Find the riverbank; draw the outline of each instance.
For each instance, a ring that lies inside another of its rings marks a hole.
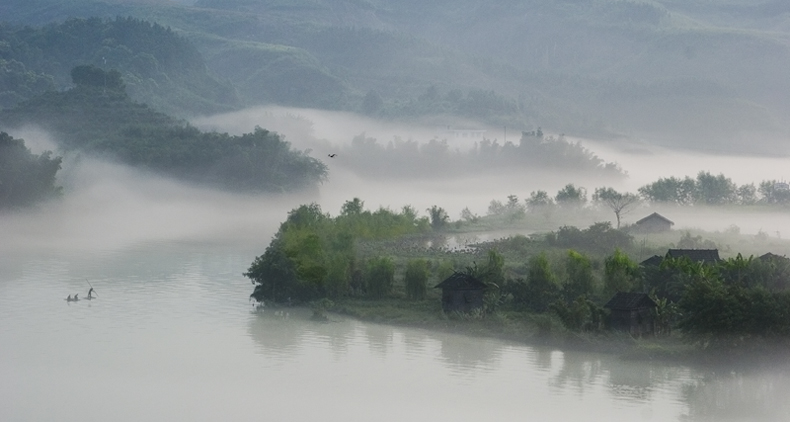
[[[610,354],[625,360],[646,361],[655,361],[698,366],[725,365],[733,363],[762,366],[782,361],[790,362],[790,352],[785,341],[772,342],[755,340],[751,347],[729,348],[718,346],[701,347],[692,340],[677,332],[667,335],[637,338],[622,332],[604,331],[595,333],[570,331],[563,327],[559,320],[549,314],[539,314],[523,311],[502,311],[486,316],[471,314],[449,314],[442,312],[440,304],[436,299],[409,301],[401,299],[368,300],[360,299],[346,299],[334,303],[327,311],[343,316],[351,317],[361,321],[460,334],[476,337],[494,338],[534,346],[549,347],[558,349]]]

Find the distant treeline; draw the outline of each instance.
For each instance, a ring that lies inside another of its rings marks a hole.
[[[476,143],[471,149],[463,151],[451,149],[447,140],[433,139],[421,145],[418,141],[397,139],[384,145],[362,134],[354,138],[351,143],[342,150],[342,162],[362,174],[377,176],[396,177],[433,176],[460,176],[466,174],[506,169],[537,170],[549,168],[571,170],[582,173],[619,178],[625,177],[625,173],[616,163],[606,162],[578,143],[569,142],[563,137],[544,137],[538,132],[523,132],[520,141],[516,144],[508,141],[503,144],[485,139]]]
[[[32,153],[25,145],[24,140],[14,138],[4,132],[0,132],[0,210],[4,210],[29,206],[43,200],[57,197],[61,194],[62,188],[55,185],[56,174],[61,167],[61,157],[52,157],[52,152],[48,151],[38,155]]]
[[[256,191],[279,192],[311,187],[327,178],[327,169],[324,163],[294,149],[277,134],[257,127],[254,132],[238,136],[232,136],[225,133],[203,132],[187,124],[132,101],[128,96],[120,73],[114,70],[108,71],[92,66],[78,66],[73,69],[72,76],[75,87],[65,92],[50,91],[20,104],[15,108],[0,112],[0,126],[9,127],[33,124],[50,131],[66,150],[77,150],[106,155],[128,164],[185,179],[236,191]]]
[[[105,69],[117,69],[121,74],[132,97],[163,111],[182,113],[209,113],[228,110],[240,104],[233,87],[209,74],[202,57],[191,43],[168,28],[137,19],[119,17],[110,21],[98,18],[72,19],[38,28],[14,26],[0,22],[0,108],[8,108],[50,90],[62,90],[70,86],[70,70],[77,65],[89,64]]]

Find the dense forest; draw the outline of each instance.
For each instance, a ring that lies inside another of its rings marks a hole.
[[[27,124],[35,124],[53,133],[65,150],[78,150],[107,156],[131,165],[192,181],[236,191],[280,192],[314,187],[327,177],[327,168],[322,162],[294,149],[277,134],[257,127],[254,132],[238,136],[212,132],[202,132],[186,123],[131,100],[125,91],[125,85],[120,73],[114,70],[106,71],[90,65],[76,66],[71,73],[74,87],[66,91],[49,91],[21,103],[16,108],[0,111],[0,123],[5,127],[18,127]]]
[[[41,154],[33,154],[25,145],[24,140],[14,138],[4,132],[0,132],[0,211],[30,206],[40,201],[59,197],[62,189],[55,185],[57,172],[61,169],[61,157],[53,157],[51,152],[45,152]]]
[[[132,98],[162,111],[179,115],[217,112],[237,107],[239,103],[235,90],[230,83],[221,81],[209,72],[201,55],[192,43],[161,25],[132,18],[118,18],[107,20],[95,18],[71,19],[37,28],[17,26],[0,22],[0,89],[0,108],[8,108],[49,90],[62,90],[71,86],[70,71],[75,66],[89,64],[106,69],[115,69],[119,71]]]
[[[21,31],[73,35],[63,23],[68,18],[132,16],[167,28],[189,40],[204,59],[208,68],[234,86],[242,104],[274,104],[354,111],[394,119],[420,117],[440,124],[460,116],[491,126],[508,125],[517,130],[533,130],[540,125],[550,131],[591,136],[619,134],[679,147],[752,152],[786,152],[786,147],[774,140],[789,130],[782,117],[790,111],[786,96],[777,94],[790,89],[785,74],[790,64],[790,50],[785,41],[790,13],[783,2],[734,0],[726,2],[660,0],[652,2],[601,0],[586,2],[482,2],[475,0],[425,3],[396,1],[366,2],[325,0],[287,3],[269,0],[199,1],[193,5],[171,2],[105,2],[97,0],[38,1],[7,0],[0,7],[0,14],[13,25],[49,26]],[[209,105],[232,105],[225,83],[205,80],[196,85],[170,72],[167,78],[183,92],[205,88],[195,106],[162,90],[163,101],[144,98],[131,89],[134,98],[156,106],[164,104],[193,113]],[[150,82],[135,66],[150,70],[152,61],[132,44],[128,55],[111,66],[144,82],[126,81],[136,89]],[[14,59],[26,68],[27,91],[42,90],[51,75],[56,85],[73,63],[64,62],[58,76],[24,60]],[[81,60],[98,66],[113,59],[99,51],[91,40],[92,55]],[[118,21],[79,24],[75,26],[118,26]],[[112,47],[112,39],[123,45],[122,36],[98,37]],[[159,68],[165,64],[151,49]],[[153,80],[163,87],[167,84],[155,76]]]
[[[469,150],[453,149],[447,139],[432,139],[424,143],[396,138],[385,145],[364,134],[356,136],[349,145],[344,146],[339,149],[344,164],[360,175],[392,178],[436,177],[452,177],[467,174],[483,174],[507,170],[520,172],[534,170],[558,169],[586,175],[595,175],[602,178],[621,179],[628,175],[616,163],[606,162],[579,143],[568,142],[564,137],[543,136],[542,131],[523,132],[518,143],[508,142],[501,144],[495,140],[482,139]]]

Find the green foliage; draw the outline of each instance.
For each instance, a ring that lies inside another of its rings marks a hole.
[[[604,290],[606,294],[610,296],[618,292],[629,292],[638,287],[639,273],[639,266],[618,248],[612,255],[607,257],[604,261]]]
[[[692,340],[701,344],[705,347],[722,346],[729,348],[744,346],[758,337],[786,336],[790,334],[790,320],[787,316],[790,309],[790,292],[771,293],[761,288],[746,288],[736,285],[728,285],[721,280],[714,278],[700,278],[691,282],[686,288],[679,305],[683,316],[677,326],[692,336]]]
[[[587,192],[585,188],[581,187],[577,187],[573,184],[567,184],[564,188],[560,189],[555,197],[556,204],[566,208],[575,209],[583,207],[587,200]]]
[[[389,257],[377,257],[369,260],[366,274],[367,294],[372,298],[380,299],[386,297],[391,293],[394,282],[394,274],[395,270],[394,263]]]
[[[515,280],[508,283],[506,292],[512,295],[514,304],[525,307],[536,312],[544,312],[549,309],[550,304],[556,301],[559,296],[560,290],[557,284],[555,275],[551,269],[546,255],[542,253],[531,258],[529,262],[528,269],[527,280]]]
[[[605,309],[586,298],[586,296],[582,295],[573,300],[569,305],[562,301],[555,301],[550,307],[559,318],[565,328],[571,331],[599,331],[603,329],[607,313]]]
[[[562,293],[566,300],[571,300],[574,298],[581,296],[591,297],[594,293],[595,281],[591,263],[588,257],[573,250],[568,250],[566,261],[566,274],[567,278],[562,288]]]
[[[206,113],[225,111],[239,104],[235,91],[228,83],[219,81],[208,73],[202,57],[191,43],[168,28],[133,18],[119,17],[113,20],[106,20],[94,17],[86,19],[71,18],[59,23],[37,28],[28,27],[22,28],[0,25],[0,42],[6,42],[9,48],[0,55],[0,59],[21,63],[24,68],[14,73],[25,75],[28,83],[10,87],[7,92],[15,94],[16,101],[4,104],[10,106],[42,93],[45,89],[30,87],[49,82],[59,89],[67,88],[72,78],[75,84],[120,90],[123,78],[132,97],[165,111],[183,114]],[[40,81],[31,83],[33,78]]]
[[[75,76],[83,82],[67,92],[50,92],[26,102],[13,109],[0,112],[0,118],[5,124],[16,126],[33,123],[53,132],[68,150],[79,150],[113,156],[123,162],[185,179],[236,191],[250,191],[283,192],[311,187],[326,179],[327,169],[325,164],[301,151],[292,150],[291,145],[276,134],[260,128],[240,136],[201,131],[161,113],[154,112],[146,106],[132,102],[120,86],[106,91],[102,85],[96,86],[106,76],[112,80],[116,74],[88,66],[75,68]]]
[[[682,249],[716,249],[717,245],[712,241],[707,239],[703,239],[701,235],[694,236],[693,237],[689,231],[685,231],[682,235],[676,246],[677,248]]]
[[[343,205],[342,214],[334,218],[322,212],[321,207],[314,203],[303,205],[291,210],[264,254],[256,258],[246,275],[257,285],[252,296],[259,300],[267,299],[281,302],[290,299],[299,302],[310,301],[322,297],[340,298],[350,295],[367,295],[377,298],[384,297],[391,291],[394,280],[394,262],[387,258],[374,258],[365,263],[357,260],[357,243],[362,240],[395,238],[404,235],[427,231],[427,224],[418,224],[412,209],[406,206],[401,214],[382,209],[372,212],[362,209],[364,201],[354,198]]]
[[[16,139],[4,132],[0,132],[0,210],[21,207],[29,206],[46,199],[59,197],[63,189],[55,185],[56,174],[61,167],[61,157],[53,157],[50,151],[37,155],[32,153],[25,145],[23,139]]]
[[[71,71],[71,78],[74,84],[78,86],[87,86],[118,91],[124,91],[125,87],[121,77],[121,73],[116,70],[105,71],[97,67],[90,65],[75,66]]]
[[[415,140],[405,140],[397,138],[385,144],[367,136],[363,133],[353,138],[350,144],[341,150],[344,158],[344,163],[357,172],[366,175],[384,177],[460,176],[473,172],[488,172],[493,170],[511,169],[515,170],[552,168],[571,169],[585,173],[622,178],[625,174],[615,163],[607,163],[579,144],[569,142],[562,138],[547,137],[533,141],[531,137],[524,135],[530,141],[523,141],[516,145],[510,142],[501,145],[498,141],[482,140],[469,150],[452,149],[447,139],[432,139],[422,143]]]
[[[564,248],[572,248],[600,254],[608,253],[617,248],[629,248],[633,243],[633,237],[626,232],[612,228],[611,222],[600,222],[592,225],[586,229],[582,230],[572,226],[562,226],[555,232],[549,232],[545,237],[546,245]]]
[[[446,211],[442,208],[435,205],[427,209],[429,214],[431,227],[435,230],[440,230],[445,229],[449,222],[449,216]]]
[[[428,270],[427,261],[420,259],[410,260],[407,264],[404,278],[404,282],[407,298],[411,300],[421,300],[425,298],[427,291]]]

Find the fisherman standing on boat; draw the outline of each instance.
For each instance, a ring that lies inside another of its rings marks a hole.
[[[92,286],[91,287],[89,290],[87,298],[89,299],[93,299],[95,297],[91,295],[94,294],[94,290]]]

